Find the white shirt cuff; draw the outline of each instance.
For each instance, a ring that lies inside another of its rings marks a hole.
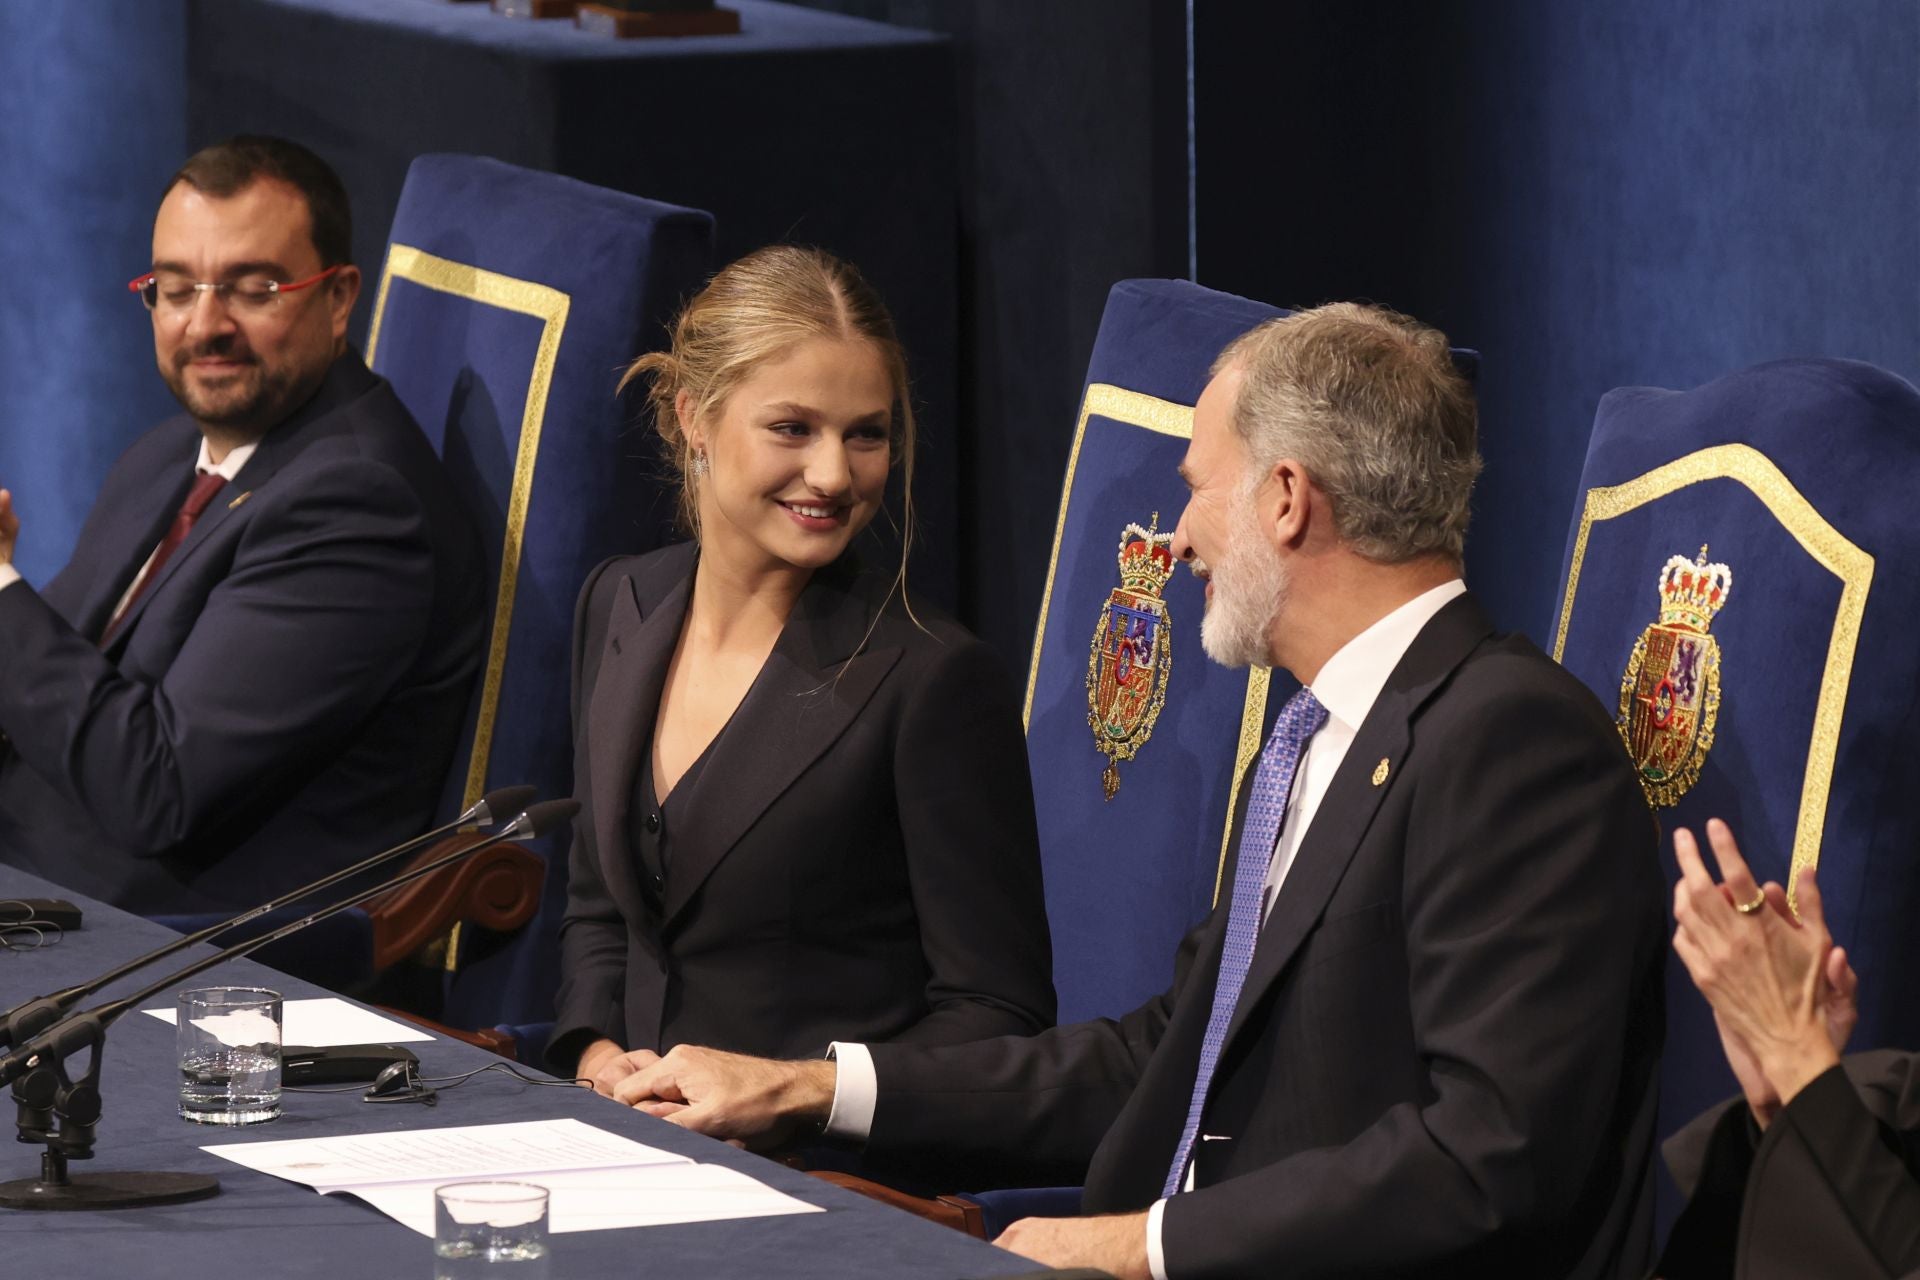
[[[0,565],[0,590],[3,590],[17,582],[22,580],[22,575],[9,564]]]
[[[836,1064],[836,1083],[834,1096],[824,1135],[829,1138],[865,1142],[869,1137],[877,1104],[877,1076],[869,1050],[863,1043],[833,1042],[830,1053]]]
[[[1149,1269],[1153,1280],[1168,1280],[1162,1241],[1162,1223],[1167,1200],[1163,1198],[1155,1202],[1150,1208],[1146,1224],[1146,1247]]]

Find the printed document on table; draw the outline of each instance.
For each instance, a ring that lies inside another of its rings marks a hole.
[[[691,1223],[820,1212],[821,1208],[770,1188],[746,1174],[716,1165],[690,1164],[525,1175],[521,1180],[535,1183],[549,1190],[549,1232],[556,1233]],[[352,1193],[398,1222],[430,1238],[434,1233],[434,1188],[423,1183],[362,1188]]]
[[[813,1212],[819,1209],[763,1185],[746,1175],[694,1161],[570,1119],[277,1141],[211,1145],[202,1149],[248,1168],[308,1185],[323,1193],[352,1193],[420,1234],[433,1235],[433,1189],[448,1182],[487,1179],[526,1180],[550,1189],[550,1231],[561,1232]]]
[[[417,1042],[431,1041],[434,1037],[416,1027],[381,1016],[336,997],[287,1000],[282,1005],[282,1044],[309,1047]],[[175,1007],[145,1009],[141,1012],[170,1024],[177,1022]]]

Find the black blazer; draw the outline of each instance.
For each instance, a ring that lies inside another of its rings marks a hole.
[[[1495,637],[1478,604],[1463,596],[1435,615],[1394,670],[1327,790],[1266,923],[1224,1045],[1195,1151],[1196,1190],[1171,1197],[1161,1222],[1168,1273],[1189,1280],[1231,1276],[1638,1276],[1646,1264],[1650,1232],[1649,1174],[1660,1040],[1664,908],[1654,825],[1614,727],[1589,692],[1522,637]],[[922,1162],[938,1151],[973,1177],[1084,1178],[1088,1212],[1139,1210],[1158,1200],[1189,1107],[1228,917],[1225,899],[1180,948],[1171,990],[1123,1018],[938,1053],[875,1046],[879,1096],[869,1151]]]
[[[925,632],[886,599],[888,580],[841,565],[814,574],[761,672],[691,784],[668,798],[672,858],[660,881],[636,863],[628,828],[636,771],[650,767],[650,742],[664,680],[689,605],[697,549],[684,544],[600,566],[582,590],[575,629],[575,787],[583,811],[575,823],[553,1060],[566,1067],[596,1035],[635,1049],[694,1043],[769,1056],[818,1056],[833,1039],[951,1043],[1051,1026],[1055,1009],[1034,812],[1018,709],[1010,683],[984,646],[957,626],[921,611]]]
[[[350,351],[334,362],[313,398],[268,434],[127,614],[104,650],[96,643],[115,605],[170,523],[191,485],[201,431],[182,414],[142,435],[113,466],[65,568],[39,593],[23,582],[0,591],[0,729],[12,742],[0,744],[0,859],[130,910],[148,914],[240,910],[415,835],[431,820],[462,725],[481,644],[483,567],[475,535],[430,445],[390,387]]]
[[[1779,1113],[1763,1135],[1756,1135],[1743,1100],[1734,1100],[1699,1117],[1667,1142],[1664,1155],[1689,1201],[1669,1237],[1657,1274],[1668,1280],[1866,1280],[1920,1275],[1920,1055],[1884,1050],[1854,1055],[1808,1084]]]

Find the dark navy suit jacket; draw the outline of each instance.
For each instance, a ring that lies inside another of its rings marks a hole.
[[[111,471],[66,568],[39,592],[20,582],[0,593],[0,859],[125,908],[148,914],[243,908],[416,834],[430,819],[461,728],[481,640],[482,567],[475,538],[429,444],[388,385],[351,352],[334,362],[314,398],[268,434],[124,618],[104,651],[97,642],[113,609],[171,521],[191,484],[201,433],[183,414],[136,440]]]
[[[1264,926],[1213,1077],[1192,1159],[1196,1190],[1170,1198],[1161,1225],[1168,1274],[1188,1280],[1234,1277],[1538,1277],[1631,1280],[1644,1271],[1650,1239],[1650,1163],[1662,1022],[1663,899],[1654,824],[1616,731],[1592,694],[1523,638],[1495,636],[1475,600],[1461,596],[1430,620],[1391,675],[1334,776]],[[1188,1111],[1225,943],[1225,899],[1180,948],[1171,990],[1124,1017],[939,1050],[873,1045],[879,1092],[868,1151],[883,1158],[944,1159],[956,1185],[992,1185],[994,1179],[1084,1180],[1087,1212],[1140,1211],[1159,1199]]]
[[[669,866],[643,866],[629,838],[633,782],[648,762],[659,699],[688,608],[697,556],[691,543],[601,565],[583,588],[575,629],[575,823],[553,1057],[565,1068],[595,1036],[662,1052],[682,1042],[779,1057],[820,1056],[833,1039],[951,1043],[1051,1026],[1055,1008],[1032,796],[1014,688],[983,643],[920,606],[924,629],[905,616],[885,574],[854,572],[846,561],[812,575],[762,671],[711,750],[696,782],[677,787],[666,803],[678,822]]]

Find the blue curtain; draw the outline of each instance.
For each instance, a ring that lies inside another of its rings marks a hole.
[[[162,186],[186,154],[184,9],[179,0],[64,0],[0,6],[0,117],[8,122],[0,155],[0,279],[8,282],[0,310],[0,486],[13,490],[24,526],[16,564],[31,582],[43,582],[62,566],[108,467],[132,438],[174,407],[155,370],[149,322],[123,285],[150,262],[150,231]]]

